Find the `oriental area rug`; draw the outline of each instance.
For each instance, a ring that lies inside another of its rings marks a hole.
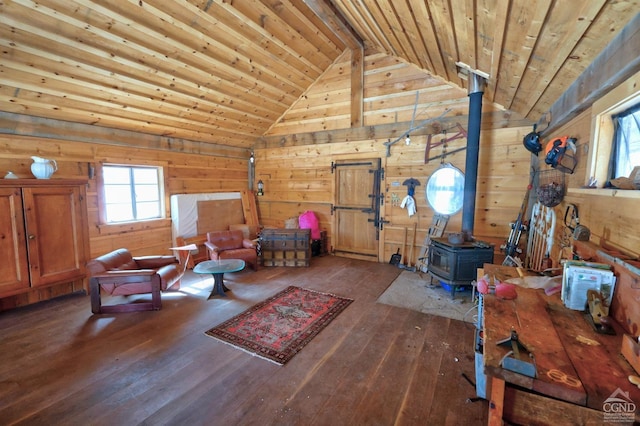
[[[354,300],[293,286],[286,289],[211,329],[204,333],[209,336],[265,359],[281,365],[285,364],[295,355]]]

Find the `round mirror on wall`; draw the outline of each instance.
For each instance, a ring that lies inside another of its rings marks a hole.
[[[463,207],[464,183],[464,173],[450,164],[444,164],[431,175],[427,182],[426,189],[426,197],[428,202],[435,212],[440,214],[451,215],[457,213]]]

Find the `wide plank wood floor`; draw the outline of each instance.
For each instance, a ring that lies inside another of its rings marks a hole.
[[[71,425],[463,425],[487,424],[487,401],[469,401],[476,396],[475,389],[462,374],[474,380],[473,326],[467,323],[376,303],[378,297],[401,271],[393,266],[330,256],[313,258],[310,268],[271,267],[225,275],[230,297],[207,300],[214,279],[188,272],[180,292],[163,295],[162,311],[97,315],[91,315],[89,296],[75,295],[0,313],[0,424]],[[285,366],[279,366],[206,336],[204,331],[291,285],[352,297],[355,301]]]

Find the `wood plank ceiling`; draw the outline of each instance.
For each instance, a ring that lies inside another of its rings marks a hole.
[[[361,40],[367,52],[384,52],[401,58],[437,76],[464,87],[465,81],[458,76],[457,61],[489,74],[487,99],[536,122],[639,10],[638,1],[484,0],[247,0],[38,0],[0,0],[0,40],[2,51],[0,66],[0,112],[70,121],[241,148],[250,148],[258,137],[266,133],[343,52]]]

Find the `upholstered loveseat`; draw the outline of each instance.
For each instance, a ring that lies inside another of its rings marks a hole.
[[[180,280],[184,272],[184,268],[174,256],[151,256],[133,257],[127,249],[121,248],[89,261],[87,267],[90,274],[91,309],[93,313],[124,312],[144,310],[158,310],[162,308],[161,291],[180,289]],[[151,293],[151,302],[137,302],[106,306],[102,306],[101,292],[115,296],[124,296]]]

